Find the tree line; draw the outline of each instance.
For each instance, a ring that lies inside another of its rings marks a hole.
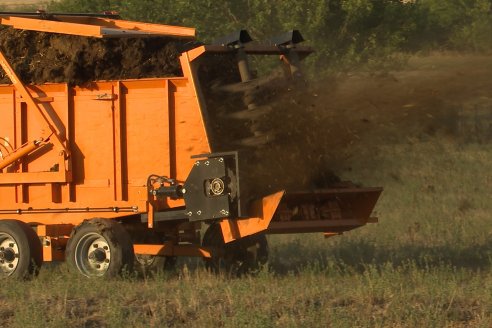
[[[255,40],[264,40],[285,30],[299,29],[310,44],[316,48],[316,53],[310,60],[309,65],[313,68],[323,68],[327,70],[339,70],[348,69],[361,65],[383,65],[391,62],[401,54],[438,50],[445,51],[490,52],[492,48],[492,0],[306,0],[302,1],[282,0],[171,0],[62,0],[50,2],[47,6],[49,12],[100,12],[106,10],[118,11],[124,19],[173,24],[197,28],[201,40],[209,42],[232,31],[244,28],[248,30]]]

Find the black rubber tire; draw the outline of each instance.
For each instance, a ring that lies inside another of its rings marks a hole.
[[[15,256],[17,260],[15,269],[11,271],[7,272],[0,270],[0,277],[4,278],[5,277],[17,279],[28,279],[37,275],[41,266],[43,261],[42,248],[39,238],[34,230],[30,226],[23,222],[16,220],[0,220],[0,236],[7,238],[13,238],[18,252]]]
[[[257,272],[268,260],[268,243],[265,234],[261,233],[245,237],[227,244],[224,241],[221,229],[219,224],[211,224],[205,232],[202,243],[203,247],[208,247],[213,248],[216,252],[212,254],[212,258],[204,258],[206,268],[215,273],[224,273],[231,276],[240,276],[246,274]]]
[[[97,218],[86,220],[73,230],[66,249],[66,260],[70,268],[74,269],[89,278],[98,277],[104,277],[109,278],[117,276],[123,273],[131,273],[133,269],[134,257],[133,244],[129,234],[122,225],[113,220]],[[101,259],[93,259],[98,256],[90,256],[97,251],[103,254]],[[104,249],[96,244],[98,243],[103,244]],[[90,249],[95,249],[95,252],[89,253]],[[95,268],[99,265],[100,268]]]
[[[176,266],[177,261],[177,257],[171,256],[163,256],[143,255],[139,255],[135,254],[135,259],[134,268],[139,275],[143,277],[147,277],[164,272],[168,272],[174,270]]]

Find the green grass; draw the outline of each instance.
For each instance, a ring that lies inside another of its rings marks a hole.
[[[271,258],[270,265],[257,276],[232,279],[214,276],[203,270],[192,261],[174,273],[146,280],[127,278],[112,280],[90,280],[67,272],[64,266],[43,269],[39,277],[29,282],[9,282],[2,285],[0,293],[0,321],[4,326],[21,327],[123,327],[161,327],[165,326],[212,327],[490,327],[492,323],[492,229],[490,193],[492,177],[488,168],[492,167],[492,146],[487,144],[469,144],[433,140],[426,142],[382,145],[371,154],[358,151],[358,156],[369,156],[365,164],[359,161],[352,163],[351,177],[367,185],[385,185],[385,192],[377,207],[380,222],[327,240],[318,235],[270,236]]]
[[[231,279],[207,273],[199,260],[184,260],[176,272],[144,280],[130,277],[111,280],[90,280],[67,271],[64,265],[43,268],[38,278],[28,282],[0,281],[0,327],[303,327],[492,327],[492,149],[490,126],[492,115],[490,102],[485,102],[483,109],[467,112],[465,104],[471,99],[490,99],[489,78],[462,81],[466,76],[460,73],[459,82],[468,87],[461,96],[453,86],[452,91],[428,96],[417,89],[423,82],[404,84],[385,89],[374,97],[381,100],[372,112],[370,129],[363,125],[360,140],[350,144],[350,156],[339,160],[336,174],[366,186],[381,186],[385,189],[375,211],[381,221],[329,239],[317,234],[270,236],[270,264],[256,276]],[[418,98],[417,105],[423,108],[418,120],[397,117],[390,121],[380,118],[397,112],[414,98]],[[430,134],[423,133],[428,124],[420,117],[436,107],[432,124],[438,127]],[[428,88],[442,85],[446,79],[427,82]],[[448,115],[455,106],[463,109],[457,117]],[[357,121],[359,117],[348,112],[352,120],[347,125]],[[449,124],[452,119],[461,120],[461,124]],[[425,73],[420,81],[429,81],[429,76]],[[482,98],[474,94],[476,90],[483,92]],[[454,95],[458,100],[447,106]],[[360,106],[367,104],[361,97]]]
[[[14,327],[38,327],[42,325],[52,327],[119,327],[123,326],[138,327],[188,326],[193,327],[272,327],[276,326],[289,327],[356,327],[380,326],[395,327],[491,326],[492,284],[491,273],[444,265],[420,267],[410,261],[404,265],[382,264],[366,265],[362,272],[335,265],[322,268],[314,266],[295,273],[280,275],[264,272],[255,278],[225,279],[197,270],[174,277],[160,277],[147,281],[118,280],[106,281],[102,280],[92,281],[55,270],[49,273],[45,271],[37,280],[19,285],[7,285],[2,292],[0,318]]]

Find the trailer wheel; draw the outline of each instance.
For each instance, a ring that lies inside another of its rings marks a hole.
[[[38,274],[40,268],[42,263],[42,249],[40,241],[36,233],[30,226],[23,222],[16,220],[0,220],[0,276],[5,277],[9,277],[19,279],[27,279]]]
[[[151,255],[135,254],[135,263],[134,267],[139,274],[145,277],[164,271],[170,271],[174,269],[177,261],[177,257],[171,256],[157,256]]]
[[[112,220],[98,218],[85,221],[73,231],[68,243],[66,251],[66,259],[70,266],[76,269],[86,277],[114,277],[126,271],[131,272],[134,260],[133,244],[127,231],[118,223]]]
[[[211,224],[204,235],[202,243],[204,247],[214,248],[215,254],[212,254],[212,258],[204,259],[206,268],[216,273],[223,272],[230,275],[240,275],[249,273],[253,273],[268,261],[268,243],[265,235],[261,233],[246,237],[230,243],[225,243],[223,237],[221,229],[219,224]]]

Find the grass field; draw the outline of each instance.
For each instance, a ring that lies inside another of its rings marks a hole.
[[[5,10],[3,9],[12,10],[18,10],[16,9],[24,10],[28,9],[31,10],[45,8],[48,2],[50,1],[30,0],[20,0],[16,1],[10,0],[0,0],[0,9]]]
[[[19,0],[15,1],[11,0],[0,0],[0,5],[26,5],[43,4],[49,2],[49,1],[30,0]]]
[[[492,139],[489,134],[492,120],[492,60],[488,58],[435,58],[417,59],[418,67],[383,77],[350,77],[328,96],[343,107],[342,98],[352,102],[354,92],[359,96],[358,103],[365,104],[361,89],[376,88],[366,97],[371,97],[374,107],[366,106],[366,112],[354,108],[349,121],[336,120],[353,127],[354,140],[345,139],[344,146],[350,149],[338,160],[337,174],[368,186],[384,186],[385,190],[376,210],[381,222],[327,240],[318,235],[270,236],[270,264],[256,276],[231,279],[210,274],[196,260],[184,261],[177,271],[147,279],[88,280],[68,272],[64,266],[44,267],[38,278],[28,282],[4,282],[0,290],[0,323],[5,327],[277,327],[492,327]],[[357,129],[358,114],[362,113],[370,123]],[[381,81],[399,80],[396,89]]]

